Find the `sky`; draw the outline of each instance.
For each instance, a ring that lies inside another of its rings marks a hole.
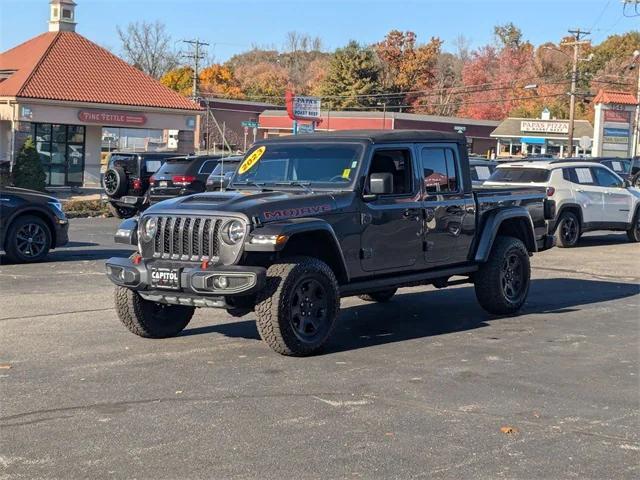
[[[624,13],[621,0],[412,0],[243,0],[76,0],[77,32],[118,54],[121,49],[115,26],[124,26],[130,22],[159,20],[165,24],[178,51],[181,39],[199,38],[209,43],[208,56],[218,62],[223,62],[235,54],[248,50],[253,46],[283,48],[287,32],[295,31],[321,37],[326,51],[345,45],[351,39],[367,44],[381,40],[387,32],[393,29],[415,31],[419,41],[427,41],[433,35],[444,41],[443,50],[455,51],[454,41],[461,33],[468,39],[472,48],[493,42],[493,25],[512,22],[522,29],[525,39],[535,44],[560,40],[570,28],[580,27],[592,30],[591,39],[597,44],[610,34],[640,29],[640,16],[629,17],[633,12],[629,5]],[[48,0],[0,0],[0,51],[6,50],[46,30],[49,11]]]

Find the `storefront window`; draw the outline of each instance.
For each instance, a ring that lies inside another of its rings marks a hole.
[[[47,179],[47,186],[78,186],[83,184],[84,160],[84,149],[85,127],[81,126],[41,124],[34,124],[33,134],[36,141],[36,148],[44,168]]]

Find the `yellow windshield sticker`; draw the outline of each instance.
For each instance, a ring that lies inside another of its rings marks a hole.
[[[342,178],[346,179],[348,180],[349,178],[351,169],[347,168],[348,169],[344,169],[342,173]]]
[[[259,160],[262,156],[266,150],[266,146],[262,146],[258,148],[247,157],[241,165],[238,170],[238,174],[244,174],[254,166]]]

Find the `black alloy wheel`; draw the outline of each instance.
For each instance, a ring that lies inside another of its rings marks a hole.
[[[526,291],[525,287],[526,283],[524,268],[520,256],[514,252],[510,252],[504,259],[500,276],[500,280],[504,295],[510,302],[516,303],[520,301],[522,296]]]
[[[291,299],[290,323],[294,333],[299,340],[304,343],[313,343],[320,337],[325,335],[330,326],[328,313],[329,309],[327,292],[324,287],[317,279],[307,277],[302,279],[295,285]]]
[[[114,195],[118,189],[119,185],[119,178],[114,170],[108,170],[104,175],[103,180],[105,192],[109,195]]]
[[[571,246],[576,244],[579,237],[580,227],[577,219],[574,215],[570,214],[562,217],[560,228],[561,241],[562,245]]]
[[[17,231],[15,240],[17,251],[28,260],[42,256],[48,248],[48,235],[44,228],[41,224],[35,222],[22,224]]]

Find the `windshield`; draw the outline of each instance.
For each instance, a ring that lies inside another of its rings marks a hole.
[[[241,163],[233,180],[233,185],[252,184],[268,184],[291,183],[312,184],[319,187],[343,187],[351,184],[355,178],[356,171],[362,156],[363,146],[359,144],[349,143],[281,143],[260,146],[250,152]]]
[[[488,180],[494,182],[521,183],[544,183],[548,181],[550,175],[550,171],[545,169],[531,168],[497,168]]]

